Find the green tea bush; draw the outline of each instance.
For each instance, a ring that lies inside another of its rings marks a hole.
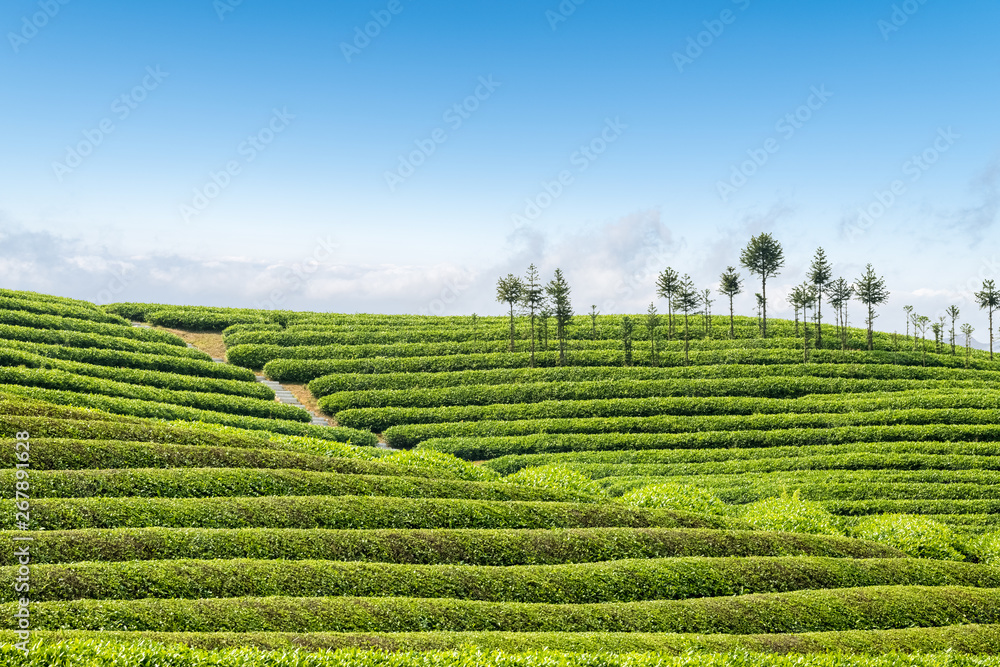
[[[944,560],[965,560],[965,556],[962,552],[968,549],[965,539],[958,535],[948,526],[928,517],[905,514],[883,514],[865,518],[852,527],[849,532],[852,536],[865,540],[885,544],[916,557]]]
[[[652,510],[586,503],[527,501],[498,501],[428,498],[407,498],[347,495],[343,496],[295,496],[180,498],[94,498],[38,499],[31,502],[31,525],[38,530],[63,530],[85,528],[163,527],[184,528],[239,528],[243,527],[375,529],[380,528],[475,528],[688,527],[722,528],[731,525],[721,518],[667,510]],[[15,525],[15,506],[10,503],[0,507],[0,529],[11,530]]]
[[[0,385],[16,385],[99,395],[113,396],[194,408],[210,411],[275,419],[285,419],[295,421],[310,421],[311,417],[308,412],[300,408],[275,402],[272,391],[269,401],[266,395],[247,396],[198,390],[209,389],[208,385],[196,383],[183,383],[196,389],[167,389],[124,381],[86,376],[63,370],[39,368],[7,367],[0,366]]]
[[[210,361],[210,356],[198,350],[181,346],[159,342],[149,342],[116,336],[67,330],[39,329],[30,327],[0,324],[0,339],[4,339],[80,348],[97,348],[130,352],[162,355]]]
[[[115,665],[119,667],[214,667],[233,664],[242,667],[553,667],[846,667],[998,667],[1000,659],[992,656],[999,642],[996,629],[987,625],[900,630],[760,635],[671,635],[636,633],[445,633],[392,633],[380,635],[353,633],[319,633],[292,635],[277,633],[187,633],[39,632],[42,642],[26,655],[13,646],[18,641],[14,632],[1,633],[0,661],[12,667],[89,667],[95,665]],[[924,650],[918,654],[909,654],[914,644]]]
[[[549,604],[582,604],[686,599],[868,586],[966,586],[980,588],[1000,588],[1000,569],[960,563],[899,558],[865,559],[786,557],[634,559],[571,564],[492,567],[473,565],[425,565],[317,560],[228,559],[131,561],[126,563],[88,562],[60,565],[35,565],[31,570],[32,602],[81,599],[214,598],[283,596],[296,597],[334,596],[440,598]],[[18,566],[0,568],[0,602],[14,602],[20,597],[15,588]]]
[[[1000,441],[1000,424],[946,424],[872,426],[850,426],[830,428],[794,428],[767,430],[740,430],[674,433],[536,433],[531,435],[429,438],[418,445],[422,448],[448,452],[469,460],[486,460],[509,455],[522,454],[601,451],[619,455],[623,450],[630,456],[637,454],[638,450],[755,448],[832,445],[859,442],[952,442],[963,443]],[[403,431],[398,435],[402,441],[411,442],[415,433]]]
[[[801,499],[797,490],[790,495],[784,493],[779,497],[765,499],[744,507],[740,512],[741,518],[757,530],[833,535],[843,535],[836,518],[819,503]]]
[[[204,358],[197,359],[156,354],[133,353],[110,349],[71,347],[0,339],[0,349],[24,351],[50,360],[62,360],[118,369],[126,369],[156,371],[208,378],[218,378],[250,382],[255,382],[254,373],[247,369],[225,364],[216,363]]]
[[[663,483],[652,485],[644,486],[624,494],[615,500],[627,506],[682,510],[710,514],[726,514],[731,512],[732,508],[710,492],[697,486],[684,484],[670,483]]]
[[[557,464],[552,464],[543,466],[525,468],[502,479],[506,482],[511,484],[571,493],[576,494],[584,498],[594,498],[603,495],[600,486],[588,477],[576,471]],[[699,511],[691,508],[670,508],[674,509],[685,509],[689,511]]]
[[[550,419],[529,419],[513,421],[491,421],[455,422],[393,426],[384,431],[385,440],[394,447],[412,447],[430,438],[524,436],[540,433],[552,434],[721,432],[726,431],[753,432],[792,429],[830,429],[847,427],[872,426],[959,424],[993,426],[1000,424],[1000,409],[930,409],[916,408],[864,412],[830,413],[685,416],[625,417]]]
[[[657,528],[564,528],[547,530],[527,529],[357,529],[253,528],[231,529],[184,528],[78,529],[34,532],[31,552],[33,564],[93,561],[113,562],[150,560],[255,558],[262,559],[353,561],[424,564],[458,564],[492,566],[533,565],[685,557],[819,556],[840,559],[902,559],[906,555],[887,546],[843,537],[736,530]],[[0,565],[15,566],[19,563],[12,549],[0,550]],[[16,533],[0,533],[8,541]]]
[[[745,634],[847,630],[866,630],[1000,622],[1000,589],[944,586],[878,586],[673,600],[575,605],[475,601],[444,598],[260,597],[185,599],[81,600],[32,603],[31,612],[32,630],[51,630],[69,627],[86,630],[146,630],[166,632],[333,632],[480,631],[501,629],[520,632],[680,632]],[[0,604],[0,629],[17,628],[16,603]]]
[[[74,331],[175,346],[186,347],[185,342],[175,335],[165,331],[119,324],[101,323],[88,319],[81,319],[77,317],[33,313],[20,310],[6,310],[0,299],[0,324],[49,330]]]
[[[428,450],[405,450],[392,453],[382,459],[385,463],[390,463],[403,469],[411,469],[440,471],[457,479],[472,481],[491,481],[499,479],[499,475],[490,469],[474,465],[450,454]]]
[[[48,402],[81,407],[89,407],[121,415],[168,420],[217,423],[250,430],[259,430],[292,435],[301,435],[343,442],[348,437],[356,444],[376,444],[377,439],[373,434],[346,428],[336,428],[282,419],[272,419],[205,410],[183,406],[112,396],[105,396],[42,388],[11,385],[0,385],[0,391],[13,395],[25,396]],[[54,431],[45,427],[37,433],[52,436],[74,436],[78,433],[71,430]]]
[[[970,549],[977,557],[980,562],[991,564],[1000,564],[1000,531],[995,531],[984,534],[971,540]]]

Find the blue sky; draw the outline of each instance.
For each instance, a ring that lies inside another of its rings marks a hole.
[[[653,297],[655,273],[668,264],[710,287],[752,234],[770,231],[784,244],[788,262],[776,284],[773,311],[781,314],[781,289],[801,281],[811,252],[824,245],[839,273],[853,279],[871,261],[894,293],[880,326],[901,329],[904,302],[934,316],[955,301],[978,326],[967,288],[998,273],[996,220],[1000,181],[998,4],[983,0],[774,2],[734,0],[704,2],[482,1],[381,0],[345,3],[182,0],[121,3],[98,0],[11,0],[0,9],[0,84],[8,94],[0,153],[0,233],[8,250],[0,266],[4,284],[100,301],[128,300],[354,311],[500,313],[491,289],[497,276],[537,263],[546,275],[559,265],[570,279],[579,311],[597,303],[605,312],[642,311]]]

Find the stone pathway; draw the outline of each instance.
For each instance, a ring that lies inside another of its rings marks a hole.
[[[279,402],[306,410],[312,417],[311,425],[330,426],[329,421],[325,418],[317,415],[309,410],[289,391],[277,382],[268,380],[263,375],[255,375],[256,381],[266,385],[274,391]],[[136,322],[132,322],[133,327],[152,328],[144,323]],[[224,359],[212,357],[212,361],[218,363],[227,363]],[[196,348],[188,342],[186,347],[194,349]]]
[[[279,402],[309,411],[294,395],[292,392],[284,388],[280,383],[267,379],[261,375],[256,375],[256,380],[274,391]],[[326,418],[318,416],[310,411],[313,418],[310,424],[322,426],[330,426],[329,422]]]

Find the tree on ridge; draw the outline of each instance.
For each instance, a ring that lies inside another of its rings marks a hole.
[[[868,349],[870,351],[874,350],[873,335],[874,319],[878,316],[875,312],[875,308],[887,302],[890,294],[886,287],[884,278],[876,275],[871,264],[867,264],[865,273],[854,282],[854,291],[858,300],[867,306],[867,316],[866,320]]]
[[[523,286],[520,278],[509,273],[506,278],[501,278],[498,280],[496,298],[498,302],[509,304],[510,312],[510,333],[509,352],[515,352],[515,322],[514,307],[522,300]]]
[[[720,284],[719,293],[729,298],[730,312],[730,339],[735,338],[734,329],[734,319],[733,298],[743,292],[742,278],[735,268],[730,265],[720,277]]]
[[[784,257],[781,245],[768,233],[763,233],[752,237],[746,248],[741,252],[740,263],[752,274],[760,277],[762,286],[761,298],[762,306],[762,337],[767,338],[767,309],[766,284],[769,277],[777,276],[784,265]]]

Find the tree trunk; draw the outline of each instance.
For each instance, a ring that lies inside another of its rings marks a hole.
[[[535,367],[535,316],[533,310],[530,314],[530,337],[531,341],[530,356],[530,367],[533,368]]]
[[[817,293],[817,348],[822,349],[822,314],[821,310],[822,300],[822,292],[820,289]]]
[[[730,295],[730,311],[731,329],[730,331],[731,339],[735,339],[734,330],[734,318],[733,301],[733,297],[734,296]]]
[[[762,306],[762,338],[767,339],[767,316],[766,309],[767,305],[766,290],[766,276],[762,280],[762,297],[763,301]]]
[[[993,310],[994,309],[990,308],[990,361],[993,361]]]
[[[868,310],[868,350],[873,352],[873,305],[869,303]]]
[[[509,351],[513,353],[515,350],[515,345],[514,341],[515,335],[514,307],[514,303],[510,302],[510,344]]]
[[[685,365],[688,366],[690,365],[689,358],[689,335],[688,314],[689,313],[685,312],[684,329],[685,351]]]

